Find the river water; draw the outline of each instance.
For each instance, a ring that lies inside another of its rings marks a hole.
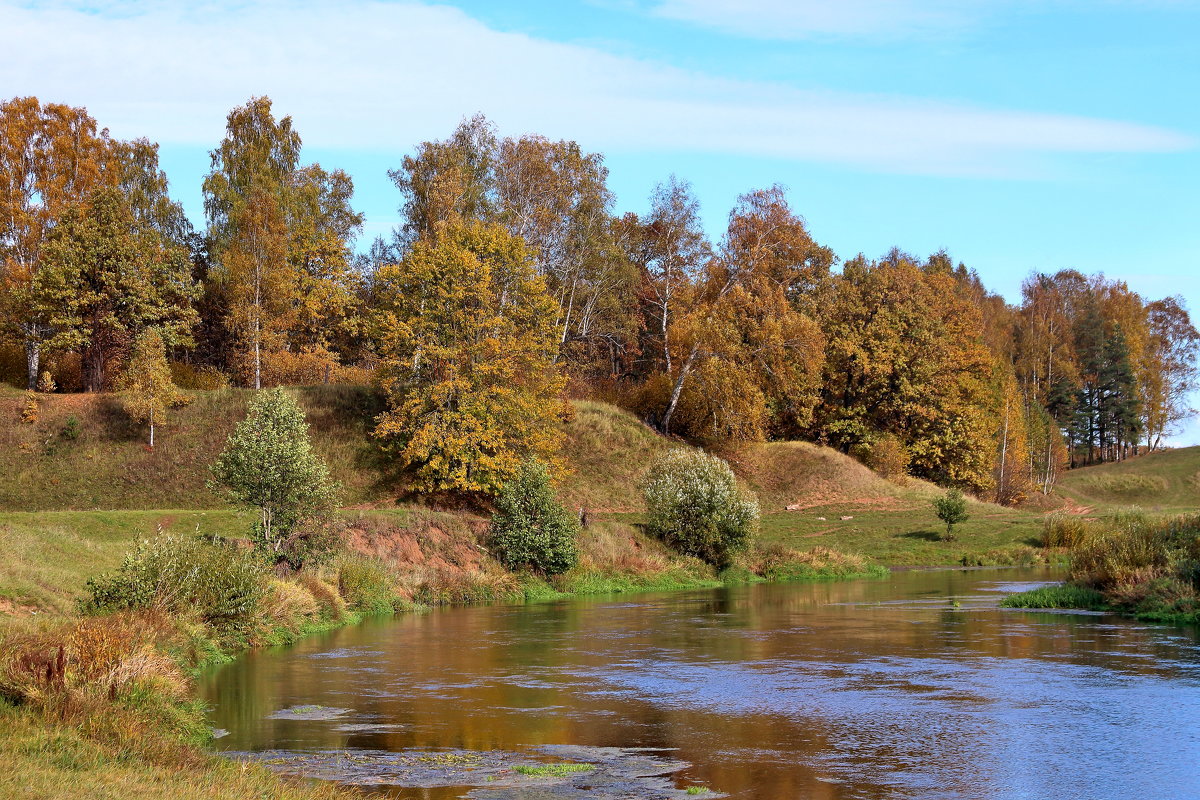
[[[1200,797],[1200,642],[1194,630],[1141,624],[1110,616],[998,609],[1000,597],[1055,578],[1038,570],[950,570],[896,572],[890,579],[816,584],[764,585],[681,593],[449,609],[376,621],[304,640],[295,646],[252,653],[204,678],[201,688],[215,727],[230,731],[217,745],[240,754],[269,752],[268,764],[282,770],[350,779],[328,766],[333,753],[357,770],[357,782],[400,798],[530,798],[610,796],[577,781],[559,790],[546,778],[503,790],[511,761],[597,761],[604,753],[661,761],[661,789],[626,789],[611,796],[666,797],[691,784],[739,798],[999,798],[1121,800]],[[390,755],[421,765],[464,764],[469,768],[441,778],[395,769],[364,778]],[[625,772],[654,773],[640,765]]]

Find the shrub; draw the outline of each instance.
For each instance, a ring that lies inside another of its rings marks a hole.
[[[37,395],[33,392],[26,392],[21,411],[21,422],[27,424],[34,424],[38,421],[39,415],[39,405]]]
[[[193,613],[215,627],[239,627],[256,612],[264,591],[264,572],[262,566],[250,553],[193,537],[161,533],[154,539],[145,541],[126,557],[120,567],[112,574],[90,579],[86,584],[88,596],[82,604],[84,611],[93,613],[128,609],[135,610],[156,608],[176,613]]]
[[[936,498],[933,502],[938,518],[947,525],[946,538],[952,538],[954,526],[968,519],[966,498],[959,489],[950,489],[943,496]]]
[[[734,554],[746,550],[758,526],[759,510],[757,500],[741,491],[728,464],[720,458],[697,451],[676,449],[659,457],[651,467],[643,487],[648,511],[647,531],[683,554],[697,557],[721,569],[728,567]]]
[[[257,510],[259,517],[252,534],[256,545],[278,565],[298,570],[306,561],[327,551],[333,539],[324,521],[336,506],[341,487],[329,479],[327,466],[313,450],[303,412],[292,397],[280,389],[258,393],[250,404],[246,418],[235,427],[218,459],[210,468],[215,479],[208,485],[239,505]]]
[[[1077,515],[1059,512],[1047,516],[1044,521],[1042,543],[1043,547],[1054,547],[1073,548],[1082,542],[1089,532],[1089,525],[1084,519]]]
[[[560,574],[572,568],[578,560],[576,537],[579,530],[578,520],[559,503],[551,490],[548,470],[545,464],[535,460],[526,460],[517,475],[505,484],[496,502],[496,511],[491,520],[491,546],[498,560],[511,570],[528,569],[547,575]]]
[[[207,365],[196,365],[180,362],[170,362],[170,369],[172,380],[180,389],[189,390],[212,391],[225,389],[230,386],[229,378],[215,367]]]
[[[68,441],[77,441],[82,433],[82,427],[78,418],[74,414],[67,417],[61,433],[62,438]]]
[[[37,391],[44,393],[52,393],[58,389],[49,370],[44,370],[41,374],[37,383]]]
[[[364,614],[394,614],[396,596],[391,575],[386,564],[378,560],[359,556],[346,556],[341,559],[338,565],[338,591],[350,608]]]

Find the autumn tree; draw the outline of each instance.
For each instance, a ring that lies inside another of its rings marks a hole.
[[[440,224],[435,235],[416,242],[400,264],[381,268],[376,279],[376,333],[381,361],[379,370],[390,408],[380,416],[374,433],[392,447],[403,464],[414,470],[418,490],[495,493],[512,477],[525,457],[553,458],[562,436],[557,420],[562,408],[560,394],[564,383],[555,364],[557,345],[553,301],[535,270],[533,255],[521,240],[493,224]]]
[[[1026,497],[1032,485],[1031,464],[1029,449],[1028,417],[1025,403],[1010,365],[998,365],[993,383],[995,394],[993,406],[998,413],[995,423],[996,456],[993,472],[995,502],[1005,505],[1016,505]]]
[[[245,375],[256,389],[263,385],[263,357],[274,351],[329,345],[329,332],[344,333],[354,327],[349,319],[357,294],[357,278],[352,269],[352,245],[363,218],[349,206],[354,184],[342,170],[327,172],[318,165],[300,166],[301,140],[289,117],[275,119],[270,98],[258,97],[228,113],[225,139],[210,154],[211,170],[204,180],[205,210],[209,228],[209,254],[217,265],[209,291],[219,295],[229,329],[235,334]]]
[[[820,298],[821,291],[827,287],[835,256],[830,248],[820,245],[812,239],[804,219],[791,210],[783,187],[777,185],[741,195],[730,214],[727,232],[721,248],[724,262],[732,269],[742,272],[751,272],[758,278],[780,286],[788,300],[800,310],[811,316]]]
[[[640,221],[640,235],[629,241],[632,260],[642,273],[640,297],[648,340],[642,351],[653,359],[654,367],[670,374],[676,374],[669,331],[674,316],[682,312],[680,302],[694,283],[702,278],[705,268],[712,257],[712,247],[704,233],[699,213],[699,204],[688,183],[672,176],[666,182],[657,186],[651,199],[651,208],[645,219]]]
[[[821,316],[826,355],[820,400],[812,428],[813,435],[848,452],[883,433],[896,434],[910,455],[910,471],[917,477],[980,491],[990,489],[994,447],[989,420],[991,405],[986,379],[991,370],[991,357],[982,341],[980,312],[961,294],[953,275],[923,271],[911,257],[900,254],[874,263],[860,256],[846,263]]]
[[[36,388],[44,339],[50,332],[43,321],[31,313],[30,290],[42,264],[43,249],[50,230],[71,205],[79,202],[104,181],[106,164],[110,157],[110,140],[106,130],[100,130],[85,109],[50,103],[43,105],[34,97],[18,97],[0,104],[0,319],[9,336],[19,342],[25,350],[29,390]]]
[[[481,114],[461,122],[448,140],[424,142],[418,145],[415,153],[404,158],[401,167],[387,173],[404,197],[401,212],[403,221],[397,236],[406,247],[431,234],[443,223],[493,222],[495,213],[494,185],[497,138],[494,126]]]
[[[166,346],[162,335],[157,328],[149,328],[140,335],[134,343],[127,363],[118,381],[118,389],[121,393],[125,410],[136,421],[149,425],[149,447],[154,448],[156,426],[165,423],[169,409],[189,402],[190,398],[174,384],[166,355]]]
[[[41,265],[29,289],[29,313],[43,332],[42,345],[53,350],[79,350],[85,369],[85,385],[89,391],[102,391],[108,383],[110,363],[124,353],[138,333],[151,326],[158,328],[158,336],[171,347],[191,343],[191,327],[197,316],[191,304],[197,293],[192,278],[188,251],[170,240],[158,230],[138,221],[118,188],[101,188],[92,193],[86,203],[69,209],[50,232],[42,248]]]
[[[636,330],[632,304],[637,272],[617,243],[610,211],[614,199],[607,185],[607,170],[599,153],[584,153],[575,141],[554,141],[531,135],[499,141],[495,159],[495,218],[511,233],[524,239],[534,253],[536,264],[557,304],[556,320],[561,352],[569,366],[586,371],[592,363],[627,347]]]
[[[1189,407],[1189,396],[1197,386],[1196,354],[1200,349],[1200,336],[1192,322],[1181,297],[1170,297],[1147,304],[1148,338],[1145,351],[1146,367],[1141,385],[1141,400],[1145,421],[1143,433],[1149,450],[1158,449],[1164,437],[1177,432],[1179,424],[1196,412]]]

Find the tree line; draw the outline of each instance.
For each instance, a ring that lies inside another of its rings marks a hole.
[[[629,408],[663,432],[711,444],[800,437],[837,447],[887,474],[918,476],[1009,504],[1051,489],[1060,470],[1155,449],[1187,418],[1200,338],[1180,297],[1148,301],[1119,281],[1071,270],[1029,276],[1017,306],[986,290],[977,273],[942,252],[921,258],[896,249],[875,260],[860,254],[843,262],[816,240],[779,185],[739,196],[720,241],[708,239],[689,183],[672,176],[655,188],[645,213],[616,215],[603,155],[537,135],[503,138],[482,115],[464,120],[446,139],[419,143],[389,174],[399,193],[402,221],[392,235],[358,248],[364,217],[353,208],[353,181],[344,171],[303,163],[300,133],[261,96],[231,111],[203,184],[206,228],[197,232],[169,193],[153,142],[116,140],[82,109],[23,96],[0,104],[0,369],[5,379],[34,389],[47,371],[61,390],[105,391],[117,386],[139,336],[151,329],[169,355],[175,380],[187,388],[377,381],[388,400],[373,432],[427,491],[498,492],[530,456],[554,464],[569,396],[596,396]]]

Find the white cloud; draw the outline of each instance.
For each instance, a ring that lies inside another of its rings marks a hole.
[[[222,137],[225,112],[257,93],[271,96],[279,113],[291,113],[307,144],[329,148],[405,152],[418,140],[446,134],[462,115],[482,110],[507,133],[530,131],[577,139],[588,148],[737,154],[849,164],[870,169],[927,174],[1013,177],[1033,175],[1055,154],[1176,151],[1194,146],[1191,138],[1168,130],[1124,122],[933,103],[909,98],[804,91],[782,84],[730,80],[573,45],[497,31],[451,7],[364,1],[171,6],[125,3],[101,13],[68,4],[31,8],[0,0],[0,96],[27,94],[86,107],[118,136],[144,135],[161,142],[213,145]]]

